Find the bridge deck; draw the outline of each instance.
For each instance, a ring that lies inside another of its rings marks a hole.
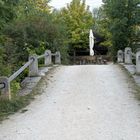
[[[95,65],[91,66],[64,66],[57,68],[55,72],[45,78],[50,79],[47,87],[43,94],[40,96],[27,107],[28,111],[22,114],[18,113],[10,117],[10,119],[3,122],[0,126],[0,140],[140,140],[140,109],[138,101],[134,98],[134,94],[132,94],[134,91],[133,86],[129,79],[123,71],[118,66],[114,65]]]

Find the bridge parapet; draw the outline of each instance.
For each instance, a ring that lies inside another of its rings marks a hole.
[[[140,49],[138,49],[136,55],[136,73],[139,74],[140,74]]]
[[[11,96],[10,83],[15,79],[27,68],[29,68],[29,77],[35,77],[39,76],[39,71],[38,60],[44,58],[44,65],[47,66],[51,64],[52,64],[52,56],[56,57],[55,58],[55,64],[61,64],[61,55],[59,51],[58,51],[55,53],[51,53],[51,51],[50,50],[46,50],[44,54],[39,56],[36,54],[29,56],[29,58],[28,62],[24,64],[21,68],[12,75],[9,77],[0,77],[0,91],[1,93],[0,98],[6,100],[4,99],[9,100],[11,99]]]
[[[118,63],[123,63],[123,62],[127,65],[133,65],[133,61],[132,60],[134,59],[136,63],[135,64],[136,70],[136,74],[140,74],[140,49],[137,49],[136,53],[133,53],[131,49],[132,48],[126,47],[128,48],[125,48],[124,54],[122,50],[119,50],[118,52],[117,59]]]
[[[123,63],[123,58],[124,60],[123,56],[124,58],[124,54],[122,50],[119,50],[117,54],[117,62],[119,63]]]
[[[126,49],[125,47],[125,53],[124,51],[125,56],[124,61],[125,59],[125,64],[132,64],[132,52],[131,48],[127,47]]]

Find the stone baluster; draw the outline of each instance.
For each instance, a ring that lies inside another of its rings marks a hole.
[[[33,60],[33,61],[29,67],[29,76],[33,77],[38,76],[38,59],[36,54],[35,54],[31,56],[30,55],[29,60]]]
[[[132,64],[132,53],[131,48],[127,47],[126,49],[125,47],[125,64]]]
[[[123,63],[124,55],[122,50],[119,50],[117,54],[117,62],[119,63]]]
[[[52,60],[51,51],[50,50],[46,50],[45,53],[45,64],[46,66],[52,64]]]
[[[55,57],[55,64],[61,64],[61,55],[59,51],[57,51]]]
[[[140,49],[138,49],[136,53],[136,74],[140,74]]]
[[[0,84],[3,85],[3,86],[0,91],[1,94],[0,99],[3,100],[10,100],[11,98],[10,84],[9,79],[6,77],[0,77]]]

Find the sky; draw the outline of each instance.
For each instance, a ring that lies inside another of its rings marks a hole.
[[[66,6],[68,2],[69,3],[72,1],[70,0],[52,0],[50,3],[50,5],[57,9],[59,9]],[[94,8],[99,7],[101,6],[102,2],[102,0],[86,0],[86,4],[89,5],[91,10]]]

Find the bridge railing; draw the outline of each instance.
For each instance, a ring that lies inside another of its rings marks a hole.
[[[136,68],[136,74],[140,74],[140,48],[139,50],[138,48],[136,53],[133,53],[131,48],[127,47],[128,48],[125,48],[124,52],[121,50],[118,51],[117,58],[118,63],[122,63],[129,64],[129,65],[133,64],[133,61],[131,60],[135,59],[136,63],[135,62]]]
[[[12,75],[9,77],[0,77],[0,94],[1,92],[0,98],[5,99],[6,99],[10,100],[11,98],[10,83],[15,79],[27,68],[29,68],[29,77],[35,77],[39,76],[39,73],[38,60],[44,58],[44,65],[47,66],[51,64],[52,64],[52,56],[55,56],[55,64],[61,64],[61,56],[59,51],[58,51],[55,53],[51,53],[51,51],[50,50],[46,50],[44,54],[39,56],[35,54],[31,56],[29,56],[29,58],[28,62],[24,64],[21,68]]]

